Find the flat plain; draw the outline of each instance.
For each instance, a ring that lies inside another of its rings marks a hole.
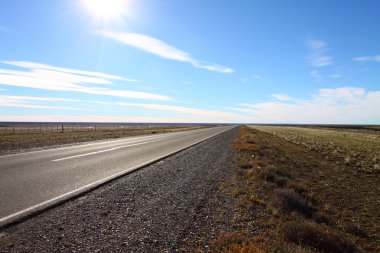
[[[291,127],[269,126],[254,126],[255,129],[273,134],[285,139],[293,143],[302,145],[312,150],[318,151],[326,157],[326,159],[332,158],[341,159],[348,165],[354,166],[356,169],[368,172],[379,173],[380,171],[380,127],[364,128],[353,128],[337,127],[333,128],[323,127]]]
[[[92,130],[90,131],[82,127],[71,129],[64,132],[56,131],[52,131],[40,132],[42,131],[31,132],[1,133],[0,136],[0,155],[15,153],[39,149],[53,148],[62,146],[94,141],[112,139],[135,136],[163,133],[167,133],[204,128],[206,126],[157,126],[159,127],[141,128],[102,128],[98,127],[97,131]],[[35,130],[39,130],[39,128],[34,128]]]
[[[253,246],[262,249],[266,252],[369,252],[380,252],[380,225],[380,203],[379,144],[379,132],[375,129],[359,129],[315,127],[266,126],[241,127],[240,135],[234,146],[239,151],[237,161],[241,168],[232,183],[234,187],[232,193],[240,207],[240,218],[247,224],[245,229],[241,229],[240,234],[252,231],[252,227],[262,233],[249,233],[245,237]]]

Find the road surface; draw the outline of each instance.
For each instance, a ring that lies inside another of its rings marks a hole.
[[[178,151],[233,128],[233,126],[226,126],[172,133],[120,139],[109,141],[104,141],[61,148],[10,155],[0,156],[0,226],[5,224],[44,209],[52,205],[93,188],[110,180]]]

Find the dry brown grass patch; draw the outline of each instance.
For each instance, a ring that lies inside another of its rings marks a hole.
[[[313,214],[315,212],[315,208],[314,208],[300,195],[293,190],[291,189],[277,189],[276,191],[275,189],[273,201],[274,206],[283,211],[287,212],[291,212],[295,211],[301,214],[306,217],[310,218]]]
[[[283,231],[285,239],[291,242],[302,245],[306,245],[314,248],[322,252],[329,253],[355,253],[359,252],[355,245],[345,234],[334,231],[330,228],[326,226],[318,225],[314,223],[304,222],[291,222],[284,225]]]
[[[249,237],[246,233],[242,232],[231,232],[227,233],[224,233],[219,236],[213,243],[211,247],[211,252],[216,253],[264,253],[264,251],[260,250],[255,243],[254,244],[253,238]]]

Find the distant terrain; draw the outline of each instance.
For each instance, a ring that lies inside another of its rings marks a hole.
[[[255,129],[273,134],[285,139],[293,143],[302,145],[308,148],[319,152],[324,155],[326,159],[343,159],[345,164],[348,166],[352,166],[359,170],[368,172],[379,173],[380,171],[380,126],[339,126],[299,127],[289,126],[285,127],[273,126],[254,126]]]
[[[106,124],[92,123],[0,123],[0,154],[16,153],[22,151],[27,151],[52,147],[58,147],[64,145],[71,145],[84,142],[102,140],[142,135],[164,133],[197,129],[214,126],[209,124],[123,124],[110,123]]]

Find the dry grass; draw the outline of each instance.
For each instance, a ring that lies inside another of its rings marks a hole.
[[[263,168],[259,170],[257,174],[258,176],[266,181],[275,183],[277,186],[281,187],[285,187],[291,177],[291,175],[283,171],[283,170],[271,168]]]
[[[195,126],[189,127],[161,127],[146,129],[136,129],[135,131],[126,129],[101,131],[93,132],[87,131],[79,132],[67,132],[59,133],[61,132],[38,133],[10,134],[0,134],[0,154],[16,152],[19,150],[25,150],[35,148],[40,148],[85,142],[92,141],[126,137],[133,136],[152,134],[174,132],[202,128]]]
[[[327,159],[322,148],[310,148],[303,144],[298,144],[273,134],[242,126],[239,139],[233,144],[239,154],[236,161],[240,166],[240,171],[235,175],[234,189],[231,194],[236,200],[235,216],[240,217],[236,222],[245,231],[265,238],[262,242],[257,242],[256,246],[268,252],[376,252],[380,252],[380,220],[379,205],[380,188],[379,190],[380,175],[373,170],[357,168],[352,164],[347,164],[343,159],[334,156]],[[364,155],[370,152],[363,146],[358,144]],[[287,137],[285,128],[281,132]],[[352,130],[353,135],[359,130]],[[318,142],[322,147],[324,142]]]
[[[253,240],[253,238],[250,238],[246,233],[242,232],[231,232],[229,233],[224,233],[222,234],[212,243],[211,248],[211,252],[216,253],[262,253],[264,252],[257,248]]]
[[[301,214],[306,217],[310,218],[313,214],[315,210],[301,195],[297,193],[292,189],[276,189],[274,192],[273,205],[277,208],[283,211],[287,212],[291,212],[295,211]]]
[[[358,251],[356,247],[352,241],[347,238],[344,234],[339,232],[333,231],[328,227],[309,222],[289,222],[283,227],[284,235],[285,239],[294,243],[302,245],[306,245],[315,248],[321,252],[332,253],[339,253],[343,252],[348,253],[357,253]]]
[[[295,127],[269,126],[253,126],[256,130],[264,131],[278,136],[294,143],[302,145],[312,150],[316,150],[322,154],[328,159],[342,159],[346,165],[351,165],[357,169],[369,172],[378,173],[380,172],[380,131],[362,130],[358,130],[339,128]]]

